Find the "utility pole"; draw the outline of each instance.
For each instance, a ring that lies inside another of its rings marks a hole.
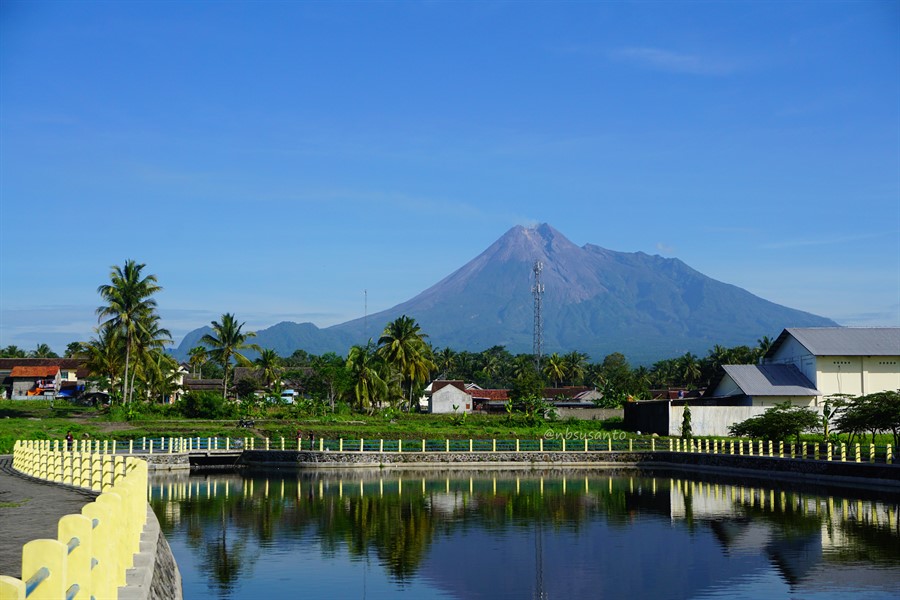
[[[542,301],[544,290],[544,286],[541,279],[541,275],[543,268],[543,264],[539,261],[535,261],[533,266],[534,280],[534,284],[532,287],[532,292],[534,300],[534,314],[533,355],[537,372],[540,373],[541,364],[543,335]]]

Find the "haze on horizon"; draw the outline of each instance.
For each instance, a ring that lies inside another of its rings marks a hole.
[[[696,3],[294,3],[2,2],[0,16],[0,348],[12,344],[30,350],[43,341],[60,353],[70,341],[87,340],[96,324],[97,286],[107,281],[110,267],[135,258],[160,278],[159,313],[178,343],[185,333],[231,311],[252,330],[286,320],[327,326],[383,310],[415,296],[471,260],[515,224],[549,223],[577,244],[677,257],[698,271],[784,305],[853,325],[900,326],[900,3],[838,2],[824,4]]]

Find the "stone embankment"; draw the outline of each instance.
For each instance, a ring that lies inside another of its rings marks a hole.
[[[463,468],[470,467],[480,468],[493,467],[526,469],[552,467],[621,467],[716,471],[765,477],[839,482],[870,487],[900,488],[900,465],[796,459],[773,457],[659,451],[655,452],[439,452],[361,452],[244,450],[238,462],[240,466],[255,469],[288,468],[296,469],[381,467],[402,468],[443,467]]]

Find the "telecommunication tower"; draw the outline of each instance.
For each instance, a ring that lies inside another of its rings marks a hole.
[[[541,363],[543,334],[542,305],[542,299],[544,291],[544,286],[541,279],[541,273],[544,265],[539,261],[535,261],[533,266],[534,280],[534,284],[532,290],[534,301],[534,325],[533,354],[536,368],[539,373]]]

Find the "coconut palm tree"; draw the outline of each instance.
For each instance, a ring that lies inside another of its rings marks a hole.
[[[573,351],[562,356],[566,375],[570,385],[577,385],[582,384],[586,374],[588,355],[577,351]]]
[[[688,352],[679,358],[679,373],[684,384],[689,387],[693,385],[700,376],[701,372],[699,363],[696,356],[692,353]]]
[[[116,385],[121,378],[124,367],[124,345],[117,329],[110,327],[100,327],[96,329],[97,337],[85,343],[81,343],[80,348],[73,356],[84,360],[86,368],[93,377],[107,381],[111,387]]]
[[[58,358],[58,355],[45,343],[41,343],[36,346],[36,349],[30,352],[29,355],[32,358]]]
[[[157,355],[166,345],[172,343],[171,335],[168,330],[160,326],[160,317],[153,312],[145,316],[134,339],[132,351],[135,359],[135,367],[130,384],[129,402],[133,399],[134,383],[139,371],[144,375],[149,371],[155,369],[154,365],[159,363]]]
[[[559,387],[561,381],[565,378],[566,372],[564,360],[558,353],[553,353],[545,359],[543,370],[543,374],[549,379],[555,381],[557,387]]]
[[[110,275],[110,283],[98,286],[98,292],[106,304],[97,309],[98,318],[104,327],[112,327],[118,330],[124,342],[125,350],[125,372],[123,380],[123,399],[128,398],[127,390],[132,352],[136,337],[142,333],[142,328],[147,325],[149,316],[155,313],[156,303],[152,296],[162,289],[157,283],[156,275],[141,276],[146,265],[137,263],[133,260],[126,260],[123,267],[113,266]]]
[[[189,351],[189,364],[197,375],[199,379],[202,379],[202,367],[209,359],[208,350],[202,346],[196,346]]]
[[[411,409],[412,403],[412,393],[415,385],[426,381],[430,373],[435,367],[430,354],[430,350],[425,342],[426,334],[421,333],[421,329],[415,320],[404,315],[387,324],[378,342],[378,351],[383,360],[400,375],[401,383],[405,385],[409,403],[407,409]]]
[[[262,381],[266,390],[271,390],[273,384],[279,380],[282,370],[281,359],[275,351],[271,349],[262,349],[260,355],[254,362],[256,372]]]
[[[359,410],[369,409],[388,396],[388,382],[383,378],[380,358],[371,341],[365,346],[353,345],[348,354],[346,366],[350,374],[357,406]]]
[[[435,361],[437,369],[441,372],[441,376],[448,379],[456,366],[456,353],[450,347],[446,347],[435,353]]]
[[[214,332],[206,334],[201,338],[200,342],[208,347],[211,358],[222,366],[224,371],[223,384],[223,397],[227,398],[228,375],[232,357],[241,365],[250,366],[250,361],[241,352],[241,350],[249,349],[258,351],[262,350],[255,344],[246,343],[248,339],[256,336],[255,332],[242,332],[245,323],[238,323],[233,314],[227,312],[221,316],[221,322],[214,321],[210,323]]]

